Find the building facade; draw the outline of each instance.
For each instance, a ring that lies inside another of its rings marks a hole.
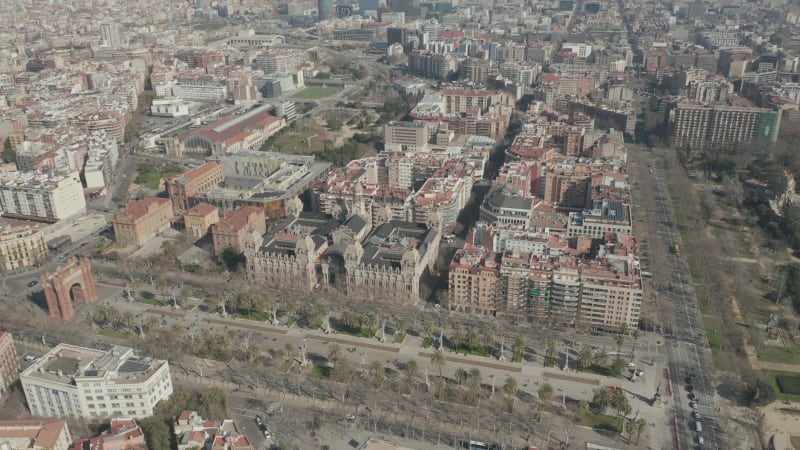
[[[173,216],[172,204],[169,199],[150,197],[140,201],[129,201],[123,210],[115,214],[112,220],[116,242],[120,245],[125,246],[129,245],[140,246],[170,227],[170,220]]]
[[[755,141],[776,142],[781,123],[781,112],[762,108],[722,106],[711,106],[679,103],[670,113],[672,130],[671,139],[674,148],[687,148],[693,153],[722,151],[728,153],[749,149]]]
[[[190,170],[180,175],[165,178],[165,187],[172,204],[173,213],[180,214],[190,209],[189,198],[198,192],[202,192],[218,186],[224,181],[224,177],[222,165],[216,161],[211,161],[199,167]]]
[[[263,236],[266,232],[266,218],[263,210],[255,207],[244,207],[234,212],[230,212],[218,223],[212,226],[212,232],[215,254],[219,255],[227,248],[232,248],[238,254],[244,253],[246,237],[251,230]]]
[[[427,149],[428,142],[430,133],[427,125],[423,122],[399,122],[393,121],[385,126],[385,141],[387,149],[395,149],[403,151],[423,151]]]
[[[5,272],[32,266],[42,261],[47,256],[47,248],[44,233],[39,224],[26,221],[21,221],[0,218],[0,272]]]
[[[199,203],[187,211],[184,217],[184,221],[186,233],[190,235],[194,239],[201,239],[208,233],[212,226],[219,222],[219,211],[217,207],[206,203]]]
[[[98,419],[123,416],[137,418],[152,416],[157,403],[170,397],[173,391],[168,361],[137,357],[131,348],[118,347],[105,351],[63,344],[59,344],[36,362],[23,371],[20,377],[28,406],[34,415],[44,417],[72,417],[90,419]]]
[[[83,191],[83,187],[78,172],[63,176],[52,176],[31,172],[13,172],[5,174],[0,174],[0,205],[7,216],[52,222],[81,216],[86,213],[86,203]]]
[[[4,398],[7,393],[9,388],[19,377],[19,360],[13,340],[13,336],[9,333],[5,331],[0,331],[0,401]]]

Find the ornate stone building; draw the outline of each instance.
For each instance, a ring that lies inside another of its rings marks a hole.
[[[270,282],[277,281],[298,283],[307,289],[335,287],[352,294],[364,293],[386,298],[394,297],[399,300],[416,302],[421,296],[420,283],[433,266],[437,255],[441,233],[423,224],[391,220],[381,223],[371,234],[368,220],[359,215],[352,216],[344,222],[332,217],[313,213],[301,213],[298,217],[290,216],[276,226],[263,238],[255,232],[250,234],[245,250],[248,274],[252,279]]]

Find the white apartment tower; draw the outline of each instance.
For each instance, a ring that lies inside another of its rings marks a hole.
[[[112,47],[120,47],[125,44],[123,40],[119,29],[119,25],[113,22],[105,22],[100,24],[100,28],[102,40],[102,45]]]
[[[43,219],[49,221],[56,221],[84,215],[86,211],[86,203],[83,191],[83,187],[78,172],[63,176],[42,174],[33,172],[12,172],[0,175],[0,206],[5,213],[23,218]]]
[[[124,347],[115,347],[107,351],[60,344],[22,372],[20,379],[31,413],[36,416],[47,417],[79,417],[91,419],[100,419],[112,417],[129,417],[140,418],[152,415],[157,402],[171,397],[173,391],[168,362],[147,357],[143,358],[135,356],[132,349]]]

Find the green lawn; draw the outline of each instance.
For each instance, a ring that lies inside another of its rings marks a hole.
[[[800,364],[800,351],[794,346],[786,346],[788,347],[764,345],[758,359],[765,361],[790,364]]]
[[[320,366],[314,366],[311,372],[311,376],[318,379],[327,379],[330,377],[331,369],[330,367]]]
[[[132,333],[122,330],[105,329],[101,329],[98,334],[108,337],[118,339],[125,340],[129,339],[132,335]]]
[[[338,88],[330,87],[325,87],[311,86],[291,96],[291,98],[304,99],[320,99],[332,96],[340,90]]]
[[[342,324],[338,331],[345,334],[358,337],[369,338],[373,338],[377,330],[365,328],[355,328]]]
[[[183,167],[177,164],[171,163],[159,168],[153,167],[146,163],[141,163],[138,167],[135,182],[148,188],[154,190],[159,189],[160,181],[163,177],[175,175],[183,172],[184,171]]]
[[[583,424],[592,428],[617,432],[622,432],[622,419],[619,417],[591,412],[592,411],[587,411],[584,415],[584,420]]]
[[[422,346],[424,347],[422,348],[428,348],[432,347],[433,343],[433,339],[431,338],[424,338]]]
[[[155,306],[171,306],[171,303],[155,298],[146,298],[142,299],[142,303],[143,303]]]
[[[406,337],[406,335],[404,334],[399,334],[394,338],[393,342],[397,344],[402,344],[404,341]]]
[[[584,370],[584,372],[597,374],[602,376],[613,377],[620,377],[620,374],[615,373],[610,366],[602,366],[594,364]]]
[[[297,321],[298,319],[295,317],[289,317],[288,321],[287,322],[287,327],[291,328]]]
[[[800,395],[793,395],[782,392],[780,387],[777,382],[777,377],[782,377],[782,381],[796,382],[800,382],[800,374],[790,372],[786,372],[771,370],[767,371],[767,383],[773,386],[776,396],[780,400],[786,400],[800,402]]]

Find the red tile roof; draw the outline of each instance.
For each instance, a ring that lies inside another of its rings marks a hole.
[[[213,213],[217,208],[217,207],[207,203],[199,203],[187,211],[186,215],[202,216],[206,216]]]
[[[67,424],[65,419],[38,419],[35,420],[0,421],[0,441],[10,438],[28,438],[32,440],[36,447],[49,448],[55,448],[60,436]]]
[[[131,201],[127,203],[124,210],[119,213],[126,215],[130,220],[135,221],[147,215],[155,208],[157,208],[166,204],[171,204],[170,200],[166,198],[150,197],[140,201]]]

